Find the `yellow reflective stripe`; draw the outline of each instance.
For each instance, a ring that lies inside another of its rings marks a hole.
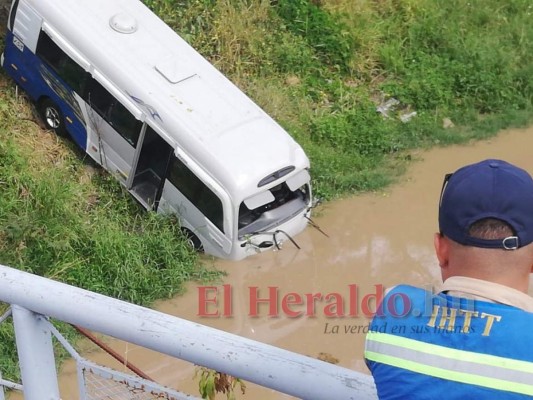
[[[394,335],[376,332],[368,332],[367,336],[367,340],[393,345],[429,354],[462,361],[467,361],[494,367],[503,368],[529,373],[533,373],[533,363],[525,361],[512,359],[491,355],[456,349],[451,348],[428,343]]]
[[[533,395],[533,386],[514,382],[454,371],[431,366],[416,362],[395,357],[369,351],[365,351],[365,357],[369,360],[392,366],[435,377],[459,382],[467,384],[473,384],[488,388],[507,391],[522,394]]]

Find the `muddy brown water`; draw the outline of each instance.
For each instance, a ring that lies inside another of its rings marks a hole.
[[[362,195],[322,205],[313,218],[329,238],[311,227],[295,238],[302,249],[300,251],[287,242],[281,251],[263,253],[240,262],[215,261],[217,268],[227,271],[228,275],[221,284],[231,285],[233,294],[233,317],[206,318],[198,316],[198,285],[189,284],[185,295],[154,305],[160,311],[313,357],[325,352],[338,360],[339,365],[366,373],[363,357],[364,334],[361,329],[370,321],[362,313],[360,308],[358,317],[329,318],[324,315],[324,303],[317,302],[316,317],[289,318],[280,311],[278,318],[269,318],[266,305],[258,307],[259,318],[249,317],[249,287],[257,287],[261,297],[267,297],[269,287],[277,287],[280,298],[292,291],[303,296],[308,293],[338,293],[346,299],[349,294],[349,285],[357,285],[360,301],[366,295],[376,293],[376,285],[382,285],[386,288],[401,283],[420,285],[437,285],[440,281],[440,273],[433,250],[433,234],[437,229],[437,202],[444,174],[453,171],[463,165],[487,158],[501,158],[517,164],[533,173],[533,127],[526,129],[505,131],[493,139],[469,145],[435,149],[412,153],[415,160],[399,183],[382,192]],[[106,342],[149,375],[160,383],[198,396],[197,382],[193,380],[195,366],[130,344],[107,338]],[[77,399],[74,362],[68,361],[62,367],[60,382],[63,399]],[[237,398],[260,400],[288,399],[292,397],[267,389],[248,384],[246,394]],[[87,358],[123,371],[124,367],[99,350],[86,353]],[[303,306],[292,309],[306,310]],[[529,292],[533,295],[533,284]]]

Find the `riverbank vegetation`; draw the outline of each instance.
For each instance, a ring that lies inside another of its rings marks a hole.
[[[531,123],[533,90],[533,7],[529,0],[472,0],[468,2],[457,0],[143,0],[152,9],[259,104],[295,137],[310,157],[315,194],[326,199],[384,187],[398,177],[415,148],[456,143],[488,137],[503,128]],[[115,180],[88,162],[71,143],[38,128],[33,110],[22,95],[17,96],[13,83],[4,74],[0,75],[0,263],[8,265],[143,305],[179,292],[184,281],[214,279],[219,273],[202,266],[181,240],[175,221],[144,213]],[[10,329],[0,325],[0,368],[8,379],[16,375]]]

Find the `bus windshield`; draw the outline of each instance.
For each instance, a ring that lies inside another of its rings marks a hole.
[[[276,226],[291,218],[300,212],[308,205],[310,192],[309,185],[306,184],[295,190],[291,191],[287,184],[284,182],[275,186],[269,190],[275,199],[268,203],[252,209],[248,208],[244,201],[240,204],[238,225],[239,229],[238,235],[240,241],[245,235],[263,232]]]

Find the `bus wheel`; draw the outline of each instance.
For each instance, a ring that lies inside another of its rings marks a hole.
[[[39,112],[44,123],[47,129],[52,130],[59,136],[66,136],[66,131],[63,116],[58,106],[51,100],[47,98],[41,101],[38,106]]]
[[[182,228],[182,231],[185,236],[187,240],[187,244],[193,249],[199,252],[203,252],[204,251],[203,246],[201,242],[197,236],[190,230],[186,228]]]

